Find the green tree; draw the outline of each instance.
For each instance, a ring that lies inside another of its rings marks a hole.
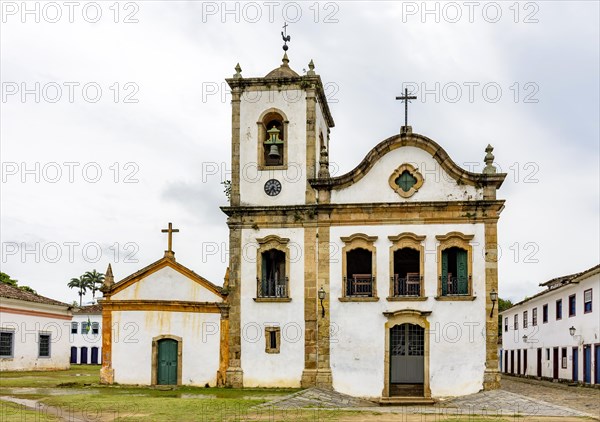
[[[89,284],[92,291],[93,297],[95,300],[95,292],[98,291],[103,284],[105,277],[104,273],[99,273],[95,270],[86,272],[83,276]]]
[[[9,275],[5,273],[1,272],[0,273],[0,282],[11,286],[16,287],[24,291],[29,292],[34,294],[38,294],[35,290],[28,286],[19,286],[17,280],[11,279]]]
[[[18,287],[18,281],[13,279],[11,279],[9,275],[3,272],[0,272],[0,282],[7,284],[14,287]]]
[[[68,286],[70,288],[76,288],[78,289],[79,301],[79,305],[81,308],[82,304],[82,298],[84,294],[85,294],[87,290],[91,289],[91,286],[88,280],[87,280],[83,275],[78,278],[73,278],[69,281]]]

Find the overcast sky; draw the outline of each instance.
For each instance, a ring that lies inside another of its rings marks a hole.
[[[230,178],[230,99],[224,79],[231,76],[238,61],[244,77],[263,76],[281,63],[281,25],[288,20],[290,66],[301,74],[312,58],[325,85],[334,121],[330,145],[332,172],[338,175],[353,169],[371,148],[400,130],[404,107],[394,99],[407,85],[419,98],[410,105],[409,117],[413,130],[438,142],[459,165],[481,172],[487,143],[493,144],[498,168],[509,174],[497,196],[507,201],[499,223],[501,297],[518,300],[539,290],[538,283],[596,265],[599,260],[599,5],[598,1],[484,2],[427,2],[427,10],[421,2],[252,2],[248,3],[140,1],[128,2],[26,2],[2,1],[0,36],[2,94],[0,116],[2,168],[1,217],[2,271],[46,296],[70,302],[78,295],[66,287],[68,280],[92,269],[104,272],[110,262],[118,280],[162,257],[167,237],[159,231],[171,220],[181,232],[173,236],[177,261],[220,285],[228,262],[226,217],[218,207],[227,203],[220,181]]]

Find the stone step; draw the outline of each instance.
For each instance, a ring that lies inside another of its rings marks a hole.
[[[390,406],[398,406],[421,405],[431,405],[435,404],[435,400],[428,398],[424,397],[404,396],[396,396],[394,397],[383,397],[379,400],[379,404],[383,406],[389,405]]]

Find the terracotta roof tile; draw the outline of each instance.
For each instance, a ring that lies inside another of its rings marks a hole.
[[[98,303],[99,304],[90,305],[79,307],[74,310],[74,314],[101,314],[102,312],[102,305]]]
[[[49,298],[22,290],[17,287],[11,286],[5,283],[0,283],[0,297],[4,298],[21,300],[24,301],[44,304],[64,306],[68,307],[69,305],[65,303]]]

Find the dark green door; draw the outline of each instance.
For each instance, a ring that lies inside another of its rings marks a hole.
[[[170,339],[163,339],[158,342],[158,366],[157,383],[160,385],[177,385],[177,353],[178,345],[177,341]]]

